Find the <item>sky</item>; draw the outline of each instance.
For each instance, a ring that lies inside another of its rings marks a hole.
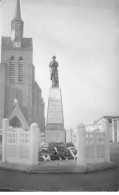
[[[103,116],[119,115],[119,38],[119,0],[20,0],[21,6],[21,15],[24,22],[24,37],[33,37],[33,63],[35,67],[35,78],[42,90],[42,94],[45,102],[45,116],[47,116],[47,108],[49,92],[51,85],[49,64],[53,55],[56,55],[59,66],[59,83],[62,93],[62,97],[64,117],[64,124],[66,129],[72,128],[76,128],[79,123],[91,124]],[[10,29],[11,21],[14,16],[16,4],[16,0],[6,0],[0,7],[0,14],[1,18],[0,23],[1,27],[0,36],[10,36],[11,31]]]

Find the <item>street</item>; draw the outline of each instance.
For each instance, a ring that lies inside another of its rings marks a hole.
[[[0,170],[0,191],[118,191],[119,189],[119,165],[118,167],[108,170],[101,171],[84,174],[31,174],[20,172],[4,170]]]

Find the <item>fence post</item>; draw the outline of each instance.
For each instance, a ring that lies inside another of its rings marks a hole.
[[[119,119],[117,119],[117,142],[119,142]]]
[[[39,136],[40,138],[39,133],[39,129],[37,124],[36,123],[32,123],[30,127],[30,164],[33,165],[38,165],[38,145],[40,144],[39,141]]]
[[[112,120],[112,142],[116,141],[115,140],[114,129],[114,120]]]
[[[3,130],[2,143],[2,162],[6,162],[6,155],[7,141],[7,132],[9,125],[9,120],[5,118],[4,120],[3,118],[2,126]]]
[[[85,166],[86,165],[86,161],[85,146],[85,133],[84,135],[85,131],[85,126],[82,124],[80,124],[77,128],[76,144],[77,150],[77,164],[81,166]]]
[[[98,161],[97,153],[98,143],[98,133],[99,135],[98,130],[97,132],[95,128],[94,132],[93,136],[94,135],[93,139],[94,137],[93,141],[94,149],[94,163],[97,163]]]
[[[109,121],[106,119],[105,118],[103,125],[104,130],[105,134],[105,158],[106,162],[110,162],[110,148],[109,135]]]

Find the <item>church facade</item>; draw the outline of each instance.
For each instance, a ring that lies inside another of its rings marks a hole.
[[[15,16],[11,22],[11,37],[2,37],[1,44],[1,52],[0,75],[0,128],[2,125],[2,118],[8,118],[10,122],[10,125],[15,126],[18,124],[18,126],[25,126],[27,129],[33,122],[37,123],[42,132],[45,128],[44,106],[44,102],[42,96],[42,91],[38,84],[35,80],[35,68],[33,64],[33,47],[32,38],[24,38],[23,35],[24,27],[24,23],[21,17],[20,4],[19,0],[17,0],[17,4],[16,9]],[[18,117],[21,116],[21,118]]]

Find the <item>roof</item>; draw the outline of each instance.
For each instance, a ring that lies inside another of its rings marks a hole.
[[[94,122],[96,123],[102,119],[104,118],[105,119],[115,119],[119,118],[119,116],[104,116],[102,117],[96,121]]]
[[[84,126],[89,127],[90,127],[94,126],[94,122],[93,124],[88,124]]]
[[[35,86],[36,86],[38,90],[42,92],[41,88],[40,87],[36,81],[35,82]]]
[[[25,129],[29,129],[29,126],[27,121],[20,107],[17,99],[14,99],[14,105],[12,109],[10,114],[9,115],[9,119],[10,121],[13,117],[17,116],[17,117],[20,121],[22,125],[23,128]]]
[[[15,50],[21,50],[32,51],[33,49],[32,38],[22,38],[22,44],[21,48],[15,48],[13,47],[13,43],[11,39],[11,37],[4,37],[3,35],[2,40],[2,49],[5,50],[12,50],[10,49]]]

